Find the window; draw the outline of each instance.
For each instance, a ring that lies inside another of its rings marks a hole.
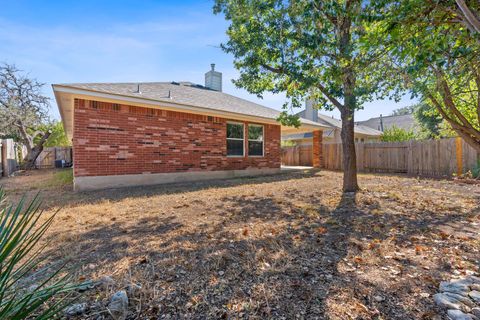
[[[227,156],[244,156],[244,125],[241,123],[227,123]]]
[[[264,137],[263,126],[261,125],[249,125],[248,128],[248,155],[251,156],[263,156],[263,143]]]

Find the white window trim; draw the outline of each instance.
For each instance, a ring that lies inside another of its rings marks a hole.
[[[262,129],[262,140],[249,139],[247,135],[247,141],[251,141],[262,142],[262,155],[248,155],[248,157],[255,157],[259,158],[264,157],[265,153],[265,127],[264,125],[256,124],[248,124],[248,127],[252,126],[261,127]]]
[[[230,124],[238,124],[242,125],[243,129],[243,137],[242,139],[236,138],[230,138],[226,137],[226,142],[229,140],[235,140],[239,141],[239,140],[243,141],[243,151],[241,156],[239,155],[228,155],[228,145],[227,148],[227,157],[230,158],[241,158],[245,157],[245,126],[246,128],[245,123],[241,122],[239,122],[227,121],[227,127],[229,123]]]

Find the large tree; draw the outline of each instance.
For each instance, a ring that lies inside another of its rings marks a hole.
[[[380,61],[385,52],[384,47],[378,36],[369,36],[370,30],[383,16],[383,1],[345,0],[298,0],[294,1],[272,0],[215,0],[214,13],[223,13],[230,24],[227,31],[229,41],[221,46],[228,53],[233,54],[235,67],[240,71],[240,77],[233,83],[261,97],[264,92],[285,93],[290,103],[283,107],[299,106],[302,100],[308,97],[319,101],[319,106],[328,109],[336,108],[341,112],[344,175],[343,186],[344,191],[354,191],[358,190],[355,147],[354,142],[354,113],[367,101],[384,96],[389,90],[384,79],[386,70],[382,70]],[[298,124],[298,120],[284,112],[279,120],[286,125]]]
[[[0,66],[0,136],[7,137],[13,137],[25,145],[27,150],[24,166],[27,168],[33,168],[36,159],[43,149],[45,143],[50,135],[51,130],[40,130],[39,128],[48,121],[49,99],[43,95],[41,90],[44,85],[22,73],[13,65],[4,64]]]
[[[439,0],[435,1],[407,0],[398,3],[392,10],[387,28],[395,44],[391,47],[392,59],[392,66],[398,69],[404,78],[406,85],[414,94],[418,94],[442,116],[455,132],[480,153],[480,34],[476,28],[476,21],[480,7],[480,1],[456,1]]]
[[[435,139],[440,138],[446,136],[444,129],[442,125],[444,121],[440,114],[436,111],[434,107],[424,101],[412,106],[414,110],[414,117],[416,121],[420,126],[420,130],[419,135],[421,139]]]

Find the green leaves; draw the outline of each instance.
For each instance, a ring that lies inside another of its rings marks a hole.
[[[285,111],[282,111],[277,119],[278,123],[279,121],[282,125],[287,126],[291,126],[297,128],[301,125],[301,123],[298,116],[296,115],[289,114]]]
[[[285,112],[307,98],[321,96],[323,100],[321,106],[331,109],[344,99],[346,94],[344,86],[347,74],[350,79],[356,99],[348,99],[358,103],[348,108],[360,109],[363,102],[371,100],[376,95],[385,96],[389,89],[384,79],[387,72],[382,63],[384,48],[382,41],[385,34],[379,29],[384,18],[385,1],[313,1],[303,0],[288,2],[277,0],[264,1],[256,0],[235,1],[231,0],[216,0],[214,8],[215,13],[223,13],[230,22],[227,33],[229,37],[228,42],[221,45],[223,49],[234,56],[234,62],[241,75],[234,83],[238,86],[259,96],[266,92],[284,92],[289,102],[284,107]]]
[[[23,197],[16,206],[5,204],[6,194],[0,187],[0,319],[23,319],[33,317],[37,319],[50,319],[59,317],[68,300],[66,294],[77,288],[69,283],[71,279],[69,273],[61,274],[64,268],[60,267],[55,271],[50,273],[46,271],[34,273],[40,277],[32,276],[33,271],[37,270],[42,260],[40,256],[45,246],[39,246],[39,241],[53,222],[55,214],[40,223],[41,212],[38,194],[28,205]]]
[[[55,121],[47,124],[43,124],[35,129],[45,132],[49,131],[49,129],[51,133],[44,145],[44,147],[65,146],[70,146],[72,141],[69,141],[65,133],[62,121]],[[37,135],[34,139],[34,143],[37,144],[41,137]]]
[[[412,130],[407,130],[393,126],[391,128],[384,130],[383,135],[382,133],[381,140],[384,142],[402,142],[406,141],[415,140],[417,137],[414,131]]]
[[[392,12],[387,23],[396,26],[390,33],[393,40],[398,46],[390,53],[390,64],[404,76],[404,87],[421,96],[424,101],[428,101],[432,108],[448,122],[455,132],[476,149],[480,151],[480,73],[479,65],[480,49],[480,42],[477,34],[466,28],[457,1],[428,2],[417,0],[408,0],[396,3],[392,7]],[[429,122],[427,129],[437,136],[436,119],[423,115],[423,119]],[[480,12],[480,3],[472,1],[467,4],[472,11]]]

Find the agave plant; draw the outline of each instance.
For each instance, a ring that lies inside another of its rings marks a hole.
[[[6,205],[4,190],[0,187],[0,319],[24,319],[28,318],[43,319],[52,319],[60,316],[63,309],[70,299],[69,294],[78,287],[71,284],[71,275],[64,270],[64,266],[58,266],[54,272],[42,271],[38,280],[35,276],[36,284],[32,284],[32,273],[36,272],[43,260],[41,254],[46,245],[40,245],[39,241],[53,222],[55,213],[43,222],[39,220],[42,213],[40,206],[41,202],[38,195],[27,204],[24,196],[17,205]]]

